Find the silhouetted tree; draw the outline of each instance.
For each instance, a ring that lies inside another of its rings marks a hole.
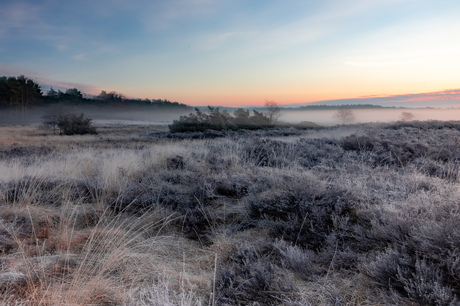
[[[4,77],[0,77],[0,106],[7,106],[7,105],[10,100],[10,91],[7,77],[3,76]]]
[[[281,115],[280,113],[281,109],[278,105],[277,103],[272,100],[269,101],[267,100],[266,99],[265,106],[267,110],[267,116],[269,120],[269,124],[273,125],[274,124],[276,123]]]
[[[98,97],[100,99],[107,102],[117,102],[121,101],[125,99],[125,96],[121,94],[114,91],[112,91],[108,93],[106,91],[102,90]]]
[[[400,120],[403,121],[412,121],[414,117],[414,115],[410,112],[402,112],[400,116]]]
[[[337,119],[343,124],[347,124],[352,123],[355,119],[353,111],[349,108],[345,106],[341,106],[337,111],[335,115],[333,116]]]
[[[76,88],[70,88],[66,90],[64,94],[66,100],[70,101],[77,102],[81,101],[83,98],[81,91],[80,91]]]
[[[62,114],[56,113],[53,113],[45,115],[42,118],[44,119],[43,124],[43,128],[47,129],[49,128],[53,130],[53,134],[56,134],[56,131],[58,127],[59,123],[62,119],[64,115]]]
[[[33,80],[29,79],[23,75],[16,77],[0,77],[0,106],[7,107],[13,107],[25,109],[28,105],[34,105],[39,104],[42,96],[42,93],[39,85],[34,82]]]
[[[59,93],[56,91],[51,87],[49,91],[47,92],[46,96],[51,99],[58,99],[59,97]]]

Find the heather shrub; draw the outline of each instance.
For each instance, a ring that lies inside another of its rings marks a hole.
[[[347,151],[351,150],[356,151],[369,151],[373,150],[374,146],[375,140],[368,136],[362,135],[361,136],[355,135],[349,135],[351,136],[344,137],[341,142],[341,145],[343,149]]]
[[[386,135],[380,139],[372,138],[365,135],[359,136],[355,135],[351,135],[343,138],[341,145],[344,150],[348,151],[367,152],[371,152],[371,155],[367,155],[366,158],[368,162],[372,163],[376,166],[394,165],[399,166],[405,166],[417,158],[424,156],[428,153],[428,147],[420,143],[411,143],[407,141],[402,140],[398,137],[398,142],[387,137],[391,135]]]
[[[220,177],[215,178],[215,191],[216,195],[225,197],[230,198],[235,198],[237,199],[242,198],[248,194],[248,190],[251,183],[250,178],[243,173],[241,174],[235,174],[230,176]]]
[[[32,163],[33,157],[45,156],[50,154],[53,152],[53,148],[50,146],[41,147],[43,146],[22,146],[15,144],[0,150],[0,158],[6,160],[6,159],[10,160],[16,158],[28,158]]]
[[[301,139],[293,145],[295,151],[297,162],[302,166],[308,168],[312,168],[319,165],[324,164],[328,164],[333,165],[333,164],[342,162],[344,154],[343,149],[334,140],[326,139]]]
[[[253,245],[246,242],[241,242],[236,247],[236,251],[228,257],[225,261],[219,264],[216,277],[217,303],[225,305],[245,305],[253,303],[257,303],[267,305],[279,304],[281,300],[294,294],[294,289],[292,281],[284,271],[270,262],[271,247],[267,245]]]
[[[369,275],[377,284],[411,299],[423,304],[449,305],[457,303],[460,292],[459,282],[460,272],[458,261],[460,247],[458,243],[460,237],[458,207],[458,199],[447,205],[431,190],[428,198],[422,195],[428,191],[422,191],[401,210],[398,214],[387,211],[383,214],[374,216],[373,225],[368,235],[374,239],[386,242],[386,248],[373,248],[378,252],[363,261],[362,271]]]
[[[272,167],[283,167],[288,165],[294,159],[295,161],[294,151],[291,145],[278,141],[271,140],[267,139],[259,139],[255,138],[257,139],[252,139],[243,143],[243,153],[255,166]]]
[[[418,159],[414,162],[414,166],[421,172],[428,176],[441,178],[451,182],[457,181],[460,169],[458,163],[450,160],[444,163],[436,161],[427,158]]]
[[[274,245],[275,256],[279,259],[280,264],[283,268],[288,269],[296,273],[300,277],[305,280],[309,281],[313,281],[317,279],[321,269],[317,266],[316,259],[316,255],[314,251],[302,249],[301,247],[291,245],[282,240],[278,240]]]
[[[340,217],[354,214],[354,206],[358,203],[353,195],[346,191],[333,186],[326,187],[302,185],[305,181],[294,185],[291,190],[268,190],[249,198],[248,203],[249,217],[255,220],[258,220],[269,227],[270,232],[273,237],[280,238],[293,243],[316,251],[321,249],[326,238],[334,230],[334,219]],[[353,219],[349,219],[351,223]]]
[[[378,255],[375,260],[365,266],[366,273],[374,279],[378,285],[397,292],[414,300],[424,304],[451,305],[458,302],[456,295],[459,292],[446,283],[444,273],[440,270],[438,266],[434,266],[424,258],[416,255],[411,256],[403,246],[400,250],[389,249],[386,253]]]

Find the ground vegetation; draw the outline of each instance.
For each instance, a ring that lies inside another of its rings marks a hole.
[[[98,135],[61,136],[31,127],[0,127],[0,303],[20,305],[341,305],[456,305],[460,296],[460,197],[459,192],[460,122],[408,121],[389,124],[367,124],[313,129],[279,128],[264,130],[227,130],[202,132],[170,133],[168,127],[138,126],[98,126]]]

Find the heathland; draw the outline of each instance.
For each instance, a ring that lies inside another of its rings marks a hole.
[[[62,136],[30,126],[0,126],[0,303],[20,305],[280,305],[339,305],[430,304],[447,305],[457,303],[460,292],[460,197],[459,189],[460,122],[431,121],[352,125],[312,129],[288,128],[170,133],[166,126],[97,126],[98,135]]]

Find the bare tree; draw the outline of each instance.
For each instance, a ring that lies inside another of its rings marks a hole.
[[[409,112],[402,112],[399,118],[400,118],[401,121],[412,121],[414,117],[413,113]]]
[[[271,100],[265,100],[265,107],[267,111],[267,116],[269,120],[269,124],[272,125],[276,123],[281,115],[281,113],[280,115],[281,109],[275,101]]]
[[[333,116],[337,119],[343,124],[347,124],[352,123],[355,119],[355,117],[353,111],[349,107],[345,106],[341,106],[337,111],[335,115]]]

